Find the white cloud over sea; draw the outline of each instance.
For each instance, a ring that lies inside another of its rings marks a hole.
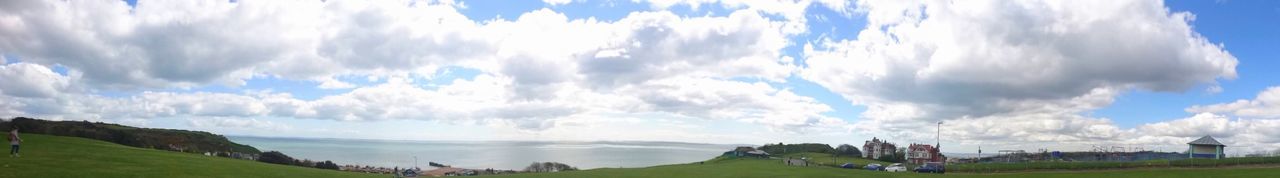
[[[1051,143],[1077,148],[1093,144],[1179,144],[1194,136],[1215,135],[1234,145],[1279,146],[1280,140],[1266,137],[1280,129],[1279,89],[1268,89],[1252,100],[1187,107],[1187,118],[1172,118],[1125,128],[1113,119],[1086,114],[1104,108],[1129,91],[1176,92],[1223,89],[1218,82],[1237,79],[1238,60],[1221,44],[1211,42],[1189,25],[1195,14],[1169,10],[1162,1],[904,1],[776,0],[754,1],[636,1],[647,6],[616,19],[578,18],[559,8],[591,1],[545,0],[546,6],[505,18],[475,19],[467,15],[475,1],[330,1],[294,0],[190,1],[143,1],[133,5],[118,0],[64,1],[22,0],[0,2],[0,101],[0,116],[29,116],[52,119],[148,124],[153,120],[181,118],[182,127],[316,133],[313,123],[430,123],[434,127],[465,127],[474,139],[665,140],[704,142],[760,143],[793,140],[853,144],[873,136],[913,142],[931,141],[935,122],[945,122],[948,144],[971,145],[1001,144],[1030,147]],[[865,18],[866,28],[835,31],[855,38],[840,39],[811,28],[816,10],[830,11],[845,18]],[[839,96],[838,101],[867,109],[851,118],[832,116],[833,106],[792,85],[796,79],[810,82]],[[275,86],[246,89],[254,81],[305,82],[305,89]],[[475,71],[470,77],[440,77],[456,69]],[[299,90],[332,92],[318,97],[302,97]],[[379,128],[344,128],[375,136]]]

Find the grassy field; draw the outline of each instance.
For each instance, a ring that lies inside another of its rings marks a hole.
[[[100,141],[79,138],[24,134],[23,158],[0,158],[0,178],[17,177],[195,177],[390,177],[386,175],[355,173],[261,163],[250,161],[129,147]],[[668,165],[643,168],[611,168],[555,173],[521,174],[492,176],[503,178],[578,177],[696,177],[701,178],[734,177],[906,177],[1032,177],[1041,178],[1074,177],[1103,178],[1157,177],[1280,177],[1280,168],[1274,167],[1165,168],[1143,168],[1119,170],[1036,172],[990,174],[945,174],[891,173],[818,166],[801,167],[784,165],[780,159],[766,159],[752,158],[730,159],[717,158],[700,163]],[[810,157],[813,161],[824,164],[851,162],[861,165],[881,162],[857,158],[841,157],[832,162],[828,154],[814,153],[785,154],[783,157]]]
[[[1207,159],[1161,160],[1157,160],[1130,162],[1040,162],[1018,163],[993,163],[971,164],[956,164],[948,165],[949,171],[956,172],[975,172],[980,173],[1003,172],[1029,171],[1048,170],[1087,170],[1110,169],[1143,168],[1166,168],[1189,167],[1222,167],[1244,165],[1275,165],[1280,164],[1280,157],[1245,157],[1241,158]]]
[[[385,175],[357,173],[261,163],[253,161],[214,157],[185,153],[136,148],[100,141],[80,138],[27,134],[23,134],[24,143],[21,148],[22,158],[0,157],[0,177],[8,178],[83,177],[390,177]],[[8,151],[7,145],[3,150]]]
[[[833,163],[833,159],[830,154],[820,153],[796,153],[794,154],[788,154],[778,157],[783,158],[798,158],[805,157],[809,158],[811,164],[815,164],[825,166],[837,166],[841,165],[845,163],[853,163],[860,167],[864,166],[871,163],[875,163],[887,166],[892,163],[883,162],[876,160],[865,159],[856,157],[835,157]]]
[[[1171,178],[1186,177],[1190,178],[1213,177],[1280,177],[1280,168],[1269,168],[1265,167],[1251,168],[1175,168],[1118,170],[1114,171],[1054,172],[1008,173],[1000,174],[945,174],[895,173],[835,168],[822,166],[798,167],[783,165],[780,160],[772,159],[759,159],[748,158],[738,159],[708,161],[704,164],[691,164],[669,165],[644,168],[618,168],[552,173],[501,175],[491,177],[510,178],[541,178],[564,177],[600,177],[623,178],[638,177],[707,178],[771,177],[862,177],[895,178],[931,177],[954,178],[984,177],[1005,178],[1025,177],[1046,178],[1086,177],[1091,178],[1141,178],[1152,177]]]

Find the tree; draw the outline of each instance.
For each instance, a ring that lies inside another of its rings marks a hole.
[[[760,147],[758,149],[769,153],[775,155],[779,155],[791,153],[811,152],[818,153],[835,153],[834,148],[826,144],[812,143],[790,144],[780,144],[774,145],[776,144],[767,144]]]
[[[573,171],[578,170],[576,167],[573,167],[566,164],[555,162],[535,162],[530,165],[523,170],[526,172],[536,172],[534,173],[549,172]]]
[[[905,158],[906,152],[905,148],[898,148],[895,153],[890,156],[882,156],[878,159],[876,160],[887,162],[897,163],[901,163],[905,161]]]
[[[333,161],[326,160],[326,161],[316,163],[316,168],[325,169],[338,170],[339,168],[339,166],[335,163],[331,162]]]
[[[294,165],[295,161],[296,160],[280,152],[276,151],[269,151],[263,153],[259,156],[257,161],[268,163],[286,165]]]
[[[429,162],[429,164],[428,165],[432,167],[449,167],[451,166],[441,164],[439,163],[433,162]]]
[[[846,144],[840,144],[835,150],[835,151],[837,155],[846,156],[850,156],[857,157],[862,155],[861,151],[856,147],[852,145]]]

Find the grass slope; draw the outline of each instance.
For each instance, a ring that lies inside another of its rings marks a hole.
[[[1190,177],[1198,178],[1203,177],[1280,177],[1280,168],[1221,168],[1203,169],[1181,168],[1149,169],[1139,169],[1108,171],[1063,172],[1041,172],[994,174],[944,174],[896,173],[843,169],[822,166],[802,167],[787,166],[776,159],[746,159],[714,159],[703,164],[687,164],[659,166],[644,168],[619,168],[551,173],[500,175],[493,177],[512,178],[590,177],[601,177],[622,178],[637,177],[706,178],[773,177],[865,177],[892,178],[937,177],[946,178],[991,177],[1000,178],[1031,177],[1042,178],[1077,177],[1100,178],[1137,178],[1156,177],[1167,178]]]
[[[390,177],[386,175],[356,173],[269,164],[250,161],[130,147],[106,142],[80,138],[24,134],[23,157],[19,158],[0,157],[0,178],[15,177],[204,177]],[[706,161],[702,164],[686,164],[668,165],[643,168],[609,168],[567,172],[506,175],[493,176],[511,178],[571,177],[677,177],[715,178],[720,177],[879,177],[893,178],[932,177],[1010,177],[1063,178],[1070,177],[1107,178],[1152,177],[1172,178],[1185,177],[1280,177],[1280,168],[1270,167],[1200,168],[1154,168],[1074,172],[1036,172],[993,174],[949,174],[943,175],[929,174],[877,172],[836,168],[821,166],[802,167],[786,166],[777,159],[728,159],[719,158]],[[828,155],[817,153],[788,154],[785,156],[810,157],[815,161],[830,162]],[[840,157],[837,162],[853,162],[862,165],[878,161]]]
[[[0,157],[0,177],[153,177],[390,177],[385,175],[367,174],[270,164],[246,160],[241,160],[192,154],[130,147],[112,143],[82,138],[27,134],[22,134],[23,139],[27,142],[22,145],[20,158]],[[4,151],[9,151],[6,145]]]
[[[836,157],[833,163],[833,158],[830,154],[822,153],[796,153],[794,154],[788,154],[778,157],[785,158],[798,158],[805,157],[809,158],[811,164],[825,165],[829,165],[833,166],[837,165],[841,165],[845,163],[853,163],[860,167],[865,166],[872,163],[880,164],[887,167],[891,163],[875,160],[853,157],[841,156],[843,157]]]

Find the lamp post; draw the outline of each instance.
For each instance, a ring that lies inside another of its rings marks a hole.
[[[936,142],[935,149],[937,149],[937,152],[935,152],[932,158],[936,160],[942,161],[946,161],[944,160],[939,160],[941,159],[940,139],[940,128],[942,123],[944,122],[940,121],[938,122],[937,123],[937,129]]]
[[[936,147],[939,148],[939,152],[940,150],[940,128],[942,123],[944,122],[940,121],[938,122],[937,123],[937,128],[936,143]]]

